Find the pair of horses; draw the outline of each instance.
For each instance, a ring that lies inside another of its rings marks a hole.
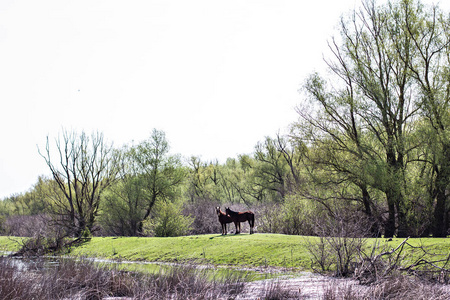
[[[238,212],[232,211],[228,206],[225,213],[221,211],[220,207],[216,207],[216,212],[218,216],[219,221],[222,227],[222,235],[227,235],[227,224],[232,222],[235,224],[236,230],[235,234],[239,234],[241,227],[240,223],[248,221],[250,226],[250,234],[253,234],[254,222],[254,213],[250,211],[242,212]]]

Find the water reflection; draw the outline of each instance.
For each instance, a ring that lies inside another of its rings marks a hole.
[[[24,272],[31,271],[39,271],[57,267],[60,263],[60,258],[56,257],[4,257],[3,255],[0,259],[8,259],[11,265],[11,266],[15,267],[18,271]]]

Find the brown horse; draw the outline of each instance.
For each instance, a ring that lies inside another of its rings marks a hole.
[[[221,223],[222,229],[222,235],[226,235],[227,233],[227,224],[233,222],[230,216],[226,214],[220,210],[220,207],[216,207],[216,212],[218,216],[219,222]]]
[[[250,234],[253,234],[254,222],[254,213],[250,211],[242,212],[238,212],[232,211],[228,206],[226,209],[226,214],[230,216],[235,225],[236,229],[236,234],[239,234],[241,228],[240,223],[248,221],[250,226]]]

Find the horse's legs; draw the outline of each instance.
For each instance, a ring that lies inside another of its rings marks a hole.
[[[235,226],[235,230],[236,228],[235,233],[235,234],[239,234],[240,232],[239,228],[240,224],[239,222],[234,222]]]
[[[247,220],[248,220],[250,228],[250,234],[253,234],[254,232],[254,215],[249,215]]]

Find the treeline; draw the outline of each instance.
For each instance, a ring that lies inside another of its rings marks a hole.
[[[10,231],[12,216],[42,215],[74,235],[97,231],[104,234],[165,236],[192,233],[221,232],[213,210],[216,205],[234,205],[255,211],[258,231],[294,234],[333,234],[335,228],[357,223],[363,234],[391,236],[446,236],[449,228],[450,134],[450,17],[436,6],[425,6],[420,1],[400,0],[379,6],[373,1],[363,1],[362,6],[340,20],[340,34],[329,42],[330,57],[325,61],[329,71],[326,75],[312,74],[305,81],[302,91],[304,100],[298,108],[299,120],[292,124],[289,134],[269,137],[257,144],[253,153],[228,160],[224,163],[206,162],[195,156],[187,160],[175,155],[170,155],[167,141],[163,132],[155,130],[147,141],[117,149],[104,142],[102,135],[63,133],[53,146],[48,141],[46,150],[41,152],[53,176],[40,179],[29,192],[10,197],[1,202],[2,232]]]
[[[198,156],[184,159],[180,156],[170,154],[169,145],[164,132],[154,129],[149,139],[138,144],[115,149],[105,141],[102,134],[96,133],[89,136],[84,133],[64,132],[52,144],[48,139],[45,151],[39,151],[49,166],[52,176],[38,178],[37,182],[28,192],[8,197],[1,202],[2,227],[3,233],[16,233],[27,235],[46,223],[56,225],[72,235],[81,236],[87,232],[110,235],[135,236],[146,235],[169,236],[193,233],[204,233],[221,232],[215,211],[216,206],[232,205],[236,207],[259,209],[270,206],[270,210],[286,205],[286,199],[294,197],[299,184],[301,158],[304,147],[297,147],[285,137],[268,138],[257,144],[253,155],[242,155],[223,164],[202,161]],[[265,231],[291,233],[296,234],[305,233],[297,226],[279,225],[272,219],[265,220],[261,215],[259,229]]]

